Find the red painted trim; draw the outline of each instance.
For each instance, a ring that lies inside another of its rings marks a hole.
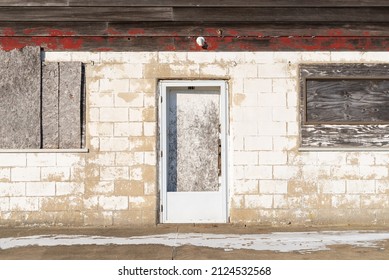
[[[22,48],[26,46],[39,46],[47,50],[58,51],[389,51],[389,37],[341,37],[337,36],[303,37],[217,37],[206,37],[208,48],[203,49],[195,44],[196,37],[175,37],[167,36],[163,37],[131,36],[88,36],[84,37],[76,36],[51,36],[25,37],[10,36],[6,37],[0,37],[0,48],[7,51]]]

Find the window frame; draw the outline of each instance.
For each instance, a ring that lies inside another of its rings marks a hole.
[[[300,134],[300,141],[299,150],[334,149],[354,149],[358,150],[375,149],[380,149],[389,150],[389,116],[387,121],[372,122],[368,121],[354,122],[316,122],[307,120],[307,103],[308,97],[307,80],[349,80],[389,80],[389,64],[338,63],[328,63],[326,64],[300,64],[299,67],[299,86]]]

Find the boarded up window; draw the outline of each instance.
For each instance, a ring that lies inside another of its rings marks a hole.
[[[41,65],[40,48],[27,47],[20,51],[0,52],[0,149],[19,149],[34,148],[57,149],[82,148],[84,131],[84,100],[82,63],[78,62],[54,62]]]
[[[389,147],[389,64],[326,64],[324,65],[300,65],[301,135],[301,147]]]

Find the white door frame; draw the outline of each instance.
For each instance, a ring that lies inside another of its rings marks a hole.
[[[160,223],[175,223],[175,221],[168,221],[167,213],[164,209],[167,204],[167,179],[166,172],[168,164],[167,162],[168,156],[164,154],[167,149],[167,93],[169,88],[180,87],[217,87],[220,89],[221,139],[221,154],[222,152],[221,161],[222,176],[221,193],[223,200],[223,219],[216,222],[224,223],[228,223],[228,192],[227,188],[228,184],[228,162],[227,157],[228,145],[227,138],[228,131],[227,127],[228,123],[228,94],[227,81],[221,80],[161,80],[159,83],[159,130],[160,140],[159,163],[159,178],[160,200]]]

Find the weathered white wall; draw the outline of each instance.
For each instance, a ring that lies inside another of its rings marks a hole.
[[[299,152],[299,105],[298,63],[334,63],[389,62],[389,55],[385,53],[335,52],[301,53],[281,53],[264,53],[246,54],[242,66],[239,62],[236,68],[251,69],[249,73],[242,71],[243,78],[233,77],[231,92],[232,96],[231,123],[233,142],[233,180],[231,217],[234,222],[248,222],[268,224],[380,224],[387,222],[389,185],[388,170],[389,151],[375,152],[363,151],[319,151]]]
[[[120,53],[46,52],[45,61],[82,61],[86,63],[87,89],[87,147],[90,153],[0,153],[0,224],[27,224],[107,225],[154,224],[157,220],[158,189],[157,174],[157,85],[159,79],[226,79],[229,83],[230,148],[229,153],[229,211],[232,223],[253,223],[278,225],[297,224],[383,224],[389,222],[389,178],[388,171],[389,151],[315,151],[299,152],[298,73],[298,63],[389,62],[389,53],[339,52],[303,52],[216,53],[203,51],[186,53],[163,52],[159,53]]]

